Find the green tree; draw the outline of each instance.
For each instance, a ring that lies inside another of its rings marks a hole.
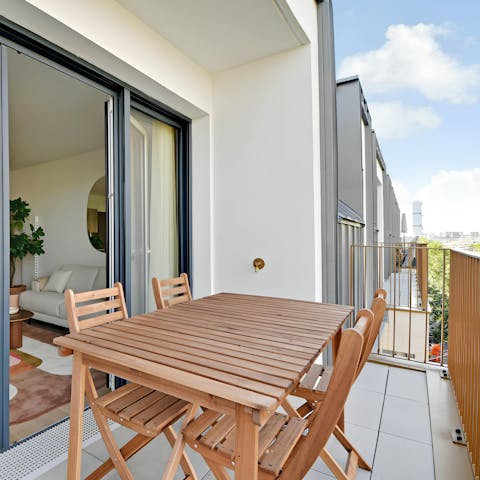
[[[441,343],[441,333],[442,311],[444,315],[444,341],[448,341],[449,296],[450,266],[450,250],[445,248],[441,242],[437,241],[430,241],[426,239],[420,239],[418,243],[425,243],[428,247],[428,294],[430,309],[429,339],[430,343]]]

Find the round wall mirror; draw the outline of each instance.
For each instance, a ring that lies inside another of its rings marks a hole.
[[[106,197],[105,176],[103,176],[95,182],[90,191],[87,206],[87,232],[91,245],[100,252],[106,252],[107,241],[106,208]]]

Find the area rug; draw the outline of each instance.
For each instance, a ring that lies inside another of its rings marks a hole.
[[[55,375],[43,371],[38,368],[21,373],[12,378],[10,383],[16,387],[17,393],[13,399],[9,402],[10,410],[10,424],[12,425],[30,420],[50,411],[57,407],[64,405],[70,401],[70,394],[71,376]]]
[[[49,339],[44,336],[37,336],[34,328],[30,325],[27,331],[30,336],[24,336],[22,350],[10,350],[10,379],[11,389],[16,389],[16,393],[9,402],[10,412],[10,425],[26,422],[66,404],[70,403],[71,377],[71,367],[72,357],[60,357],[56,347],[51,343],[54,337],[59,335],[54,333]],[[104,387],[106,382],[106,376],[103,372],[92,371],[95,385],[99,388]],[[40,342],[37,338],[41,338]]]
[[[27,353],[16,350],[10,350],[10,356],[9,373],[11,378],[19,374],[32,369],[39,366],[42,362],[42,360],[34,356]]]

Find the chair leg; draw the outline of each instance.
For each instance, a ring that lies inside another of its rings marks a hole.
[[[229,476],[224,467],[205,458],[204,459],[214,476],[216,480],[231,480],[230,476]]]
[[[363,469],[370,471],[373,469],[368,463],[361,455],[358,451],[352,444],[338,426],[336,426],[333,433],[337,439],[348,452],[353,452],[356,456],[358,460],[358,466]]]
[[[167,427],[164,431],[166,438],[172,444],[173,449],[161,480],[173,480],[175,474],[179,464],[180,463],[184,472],[189,479],[197,480],[197,477],[192,465],[185,453],[185,447],[186,443],[183,434],[183,430],[194,417],[199,408],[199,404],[193,403],[184,417],[179,435],[177,435],[171,426]]]
[[[337,425],[343,433],[345,430],[345,417],[344,412],[343,410],[337,422]]]
[[[137,434],[120,449],[120,451],[125,461],[132,457],[135,454],[154,439],[156,437],[148,437],[141,434]],[[85,480],[95,480],[103,478],[105,475],[115,468],[111,458],[106,461],[93,472],[88,476],[87,476]]]
[[[310,413],[314,410],[314,409],[311,404],[307,401],[305,403],[300,406],[297,410],[297,411],[302,418],[304,418]]]
[[[286,411],[287,415],[291,418],[300,417],[300,415],[298,412],[288,400],[289,399],[285,398],[281,405],[284,410]]]
[[[87,369],[86,378],[86,386],[85,386],[87,398],[91,406],[93,414],[101,435],[111,459],[121,479],[122,480],[134,480],[133,476],[129,470],[110,429],[106,417],[95,407],[95,401],[98,396],[97,395],[94,383],[89,369]]]
[[[338,464],[328,451],[324,447],[320,454],[320,458],[324,461],[327,466],[334,475],[337,480],[351,480],[355,477],[349,477]]]
[[[193,466],[184,449],[180,458],[180,465],[183,471],[189,480],[199,480],[196,474]],[[172,426],[168,426],[164,431],[166,437],[172,448],[174,448],[175,444],[177,440],[177,436]]]

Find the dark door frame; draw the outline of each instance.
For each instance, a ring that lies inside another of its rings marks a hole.
[[[127,307],[130,306],[131,291],[130,286],[130,226],[131,222],[129,204],[130,185],[128,171],[130,148],[129,138],[130,126],[130,108],[134,107],[150,113],[154,116],[177,127],[178,131],[177,142],[179,161],[178,171],[180,250],[180,270],[191,273],[191,183],[190,150],[191,120],[160,102],[145,95],[141,91],[18,25],[0,16],[0,159],[2,167],[0,174],[0,194],[2,201],[0,247],[3,254],[0,260],[0,312],[3,318],[8,318],[9,290],[9,180],[7,47],[29,56],[102,91],[113,98],[113,187],[114,197],[113,201],[114,217],[113,228],[115,255],[114,260],[114,278],[107,278],[108,282],[121,281],[125,286]],[[0,330],[0,348],[2,353],[0,357],[0,452],[9,448],[9,401],[8,394],[9,372],[8,364],[9,352],[9,323],[4,321]]]

